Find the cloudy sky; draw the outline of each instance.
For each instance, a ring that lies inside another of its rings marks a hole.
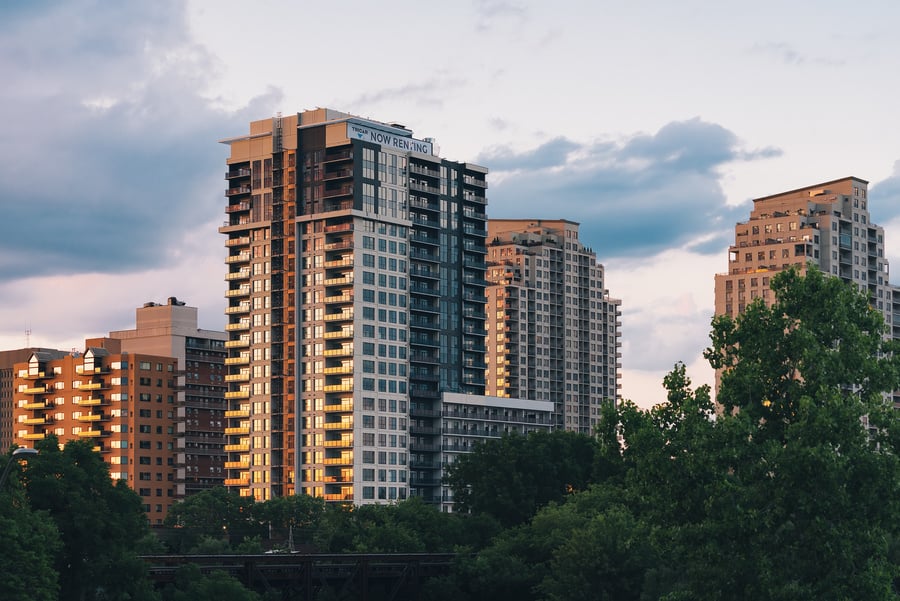
[[[870,180],[873,220],[885,226],[890,258],[900,265],[900,79],[900,6],[891,0],[758,2],[465,0],[440,3],[406,0],[323,2],[210,0],[125,2],[35,0],[0,4],[0,112],[0,349],[26,346],[82,347],[84,338],[132,327],[135,307],[175,295],[200,309],[201,327],[224,329],[224,245],[215,228],[224,220],[223,174],[227,148],[216,141],[246,132],[248,121],[322,106],[411,127],[417,137],[434,137],[445,157],[490,167],[489,217],[560,218],[581,222],[581,236],[606,267],[609,292],[623,301],[623,395],[647,407],[664,399],[661,379],[677,360],[685,362],[696,385],[712,381],[702,357],[713,307],[713,275],[726,269],[726,250],[735,222],[749,216],[750,199],[849,175]]]

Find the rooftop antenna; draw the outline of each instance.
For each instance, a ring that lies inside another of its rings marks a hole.
[[[25,333],[26,335],[26,344],[25,348],[30,348],[30,339],[31,333],[32,333],[30,328],[26,327]]]

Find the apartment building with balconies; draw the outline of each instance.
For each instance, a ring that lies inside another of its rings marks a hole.
[[[489,219],[488,223],[487,314],[487,395],[545,401],[553,404],[554,428],[593,434],[603,402],[616,402],[620,394],[621,301],[611,297],[606,287],[604,268],[597,262],[596,254],[578,239],[578,223],[562,220]]]
[[[770,287],[771,278],[779,272],[797,266],[802,273],[811,265],[856,287],[869,297],[870,305],[884,315],[890,337],[900,340],[900,290],[889,282],[889,262],[885,254],[884,228],[871,221],[868,194],[868,182],[854,176],[835,180],[755,199],[749,219],[735,225],[735,240],[728,250],[728,272],[715,275],[715,315],[737,316],[753,301],[760,299],[770,305],[775,299]],[[894,404],[900,407],[900,396],[894,394]]]
[[[147,353],[176,358],[179,364],[176,373],[176,418],[177,450],[176,497],[181,498],[206,489],[225,484],[225,467],[224,434],[227,408],[225,398],[227,387],[225,365],[227,333],[219,331],[203,329],[198,326],[198,309],[170,296],[165,303],[148,302],[136,309],[135,329],[110,332],[110,337],[121,341],[122,352]]]
[[[228,139],[226,222],[218,230],[226,236],[228,348],[227,485],[259,500],[300,492],[333,501],[360,503],[400,500],[414,494],[439,504],[441,393],[480,394],[484,393],[485,212],[486,168],[439,158],[430,139],[416,139],[404,125],[375,122],[325,108],[251,123],[249,134]],[[419,472],[416,484],[410,482],[409,464],[432,466]]]
[[[111,478],[124,481],[141,496],[144,509],[151,524],[161,524],[167,511],[178,497],[176,486],[176,359],[164,356],[123,352],[119,341],[109,338],[87,339],[85,352],[34,351],[26,362],[14,365],[13,440],[20,446],[32,446],[49,435],[55,435],[62,445],[76,439],[89,441],[109,466]]]

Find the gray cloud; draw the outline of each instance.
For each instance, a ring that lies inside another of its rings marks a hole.
[[[182,3],[174,0],[145,3],[110,3],[85,1],[42,5],[41,10],[0,10],[0,69],[4,74],[6,92],[0,99],[0,110],[7,118],[0,136],[0,199],[5,217],[0,228],[0,278],[89,272],[116,273],[159,266],[170,260],[186,232],[221,215],[223,180],[218,190],[210,182],[221,177],[227,149],[215,142],[226,134],[246,130],[247,112],[274,104],[274,90],[237,115],[214,110],[200,94],[218,65],[190,41]]]
[[[807,64],[815,64],[825,66],[839,66],[845,64],[846,61],[820,56],[814,56],[802,54],[795,50],[793,46],[783,43],[757,43],[752,46],[751,52],[773,56],[785,64],[801,66]]]
[[[879,224],[883,224],[895,218],[900,216],[900,159],[894,163],[892,174],[887,178],[873,185],[869,191],[870,205],[873,221]]]
[[[510,150],[491,149],[476,160],[492,169],[489,214],[497,218],[527,216],[570,219],[581,223],[581,238],[597,252],[601,261],[608,257],[647,256],[673,246],[679,246],[703,239],[694,252],[718,252],[728,244],[727,236],[736,221],[746,218],[747,207],[728,205],[716,170],[729,162],[761,159],[780,155],[780,151],[771,148],[749,151],[743,148],[734,134],[721,126],[694,119],[668,124],[652,135],[638,135],[620,143],[604,142],[582,145],[563,139],[553,140],[533,150],[517,153]]]

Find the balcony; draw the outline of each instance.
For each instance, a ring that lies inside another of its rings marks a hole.
[[[229,289],[225,294],[226,297],[231,298],[245,296],[249,296],[250,292],[250,286],[241,286],[240,288],[234,289]]]
[[[225,327],[225,330],[230,332],[235,331],[242,331],[247,330],[251,327],[249,321],[242,321],[240,322],[227,324]]]
[[[240,168],[225,172],[225,179],[231,179],[244,177],[248,177],[252,174],[249,168]]]
[[[77,421],[82,422],[91,422],[106,421],[110,417],[102,414],[85,414],[87,415],[82,415],[77,418]]]
[[[351,466],[353,463],[353,456],[351,452],[340,457],[330,458],[325,458],[323,462],[325,466],[326,465],[344,465]]]
[[[40,410],[52,406],[52,405],[43,401],[37,401],[22,405],[22,408],[28,410]]]
[[[242,460],[238,461],[226,461],[224,464],[225,469],[229,469],[248,470],[250,466],[249,460]]]
[[[34,380],[41,379],[45,377],[45,372],[41,371],[36,373],[26,373],[20,376],[22,379],[29,380]]]
[[[353,411],[354,405],[353,400],[339,403],[331,404],[327,404],[323,407],[325,412],[349,412]]]
[[[41,417],[37,418],[31,418],[25,419],[22,423],[29,425],[43,425],[47,423],[47,418]]]
[[[323,372],[327,375],[352,375],[353,371],[353,364],[349,365],[345,365],[332,367],[326,367]]]
[[[353,501],[353,493],[330,493],[328,494],[323,494],[323,500],[328,501]]]
[[[249,473],[238,478],[226,478],[224,481],[224,485],[227,487],[241,487],[249,485],[249,479],[250,481]]]
[[[250,303],[242,303],[237,306],[229,307],[225,308],[225,313],[230,315],[235,314],[241,314],[250,312]]]
[[[250,447],[249,442],[245,443],[227,444],[223,447],[225,452],[245,452],[249,451]]]
[[[324,385],[324,392],[353,392],[353,383],[343,383],[341,384]]]
[[[110,434],[107,432],[102,430],[98,430],[90,429],[92,430],[87,430],[77,433],[78,436],[82,438],[94,438],[107,436]]]
[[[243,339],[229,340],[224,343],[225,348],[244,348],[249,347],[250,343],[249,337],[248,339]]]
[[[245,382],[250,380],[250,373],[239,373],[237,374],[229,374],[225,375],[224,380],[226,382]]]
[[[21,436],[22,439],[27,440],[40,440],[44,439],[46,435],[43,433],[28,433]]]
[[[236,357],[229,357],[224,360],[225,365],[236,365],[249,364],[250,360],[250,356],[240,356]]]
[[[250,429],[248,424],[244,426],[232,427],[228,427],[224,430],[225,435],[244,435],[249,434]]]
[[[352,285],[354,280],[352,273],[348,273],[342,277],[334,278],[324,280],[324,285],[329,286],[345,286]]]
[[[324,350],[323,355],[326,357],[331,357],[352,356],[354,351],[352,345],[334,349],[328,349]]]
[[[241,195],[246,194],[250,194],[251,190],[251,186],[239,186],[230,188],[225,191],[225,195],[229,197]]]
[[[245,268],[237,271],[227,273],[225,277],[225,281],[231,281],[249,279],[251,274],[249,269]]]
[[[353,420],[344,420],[339,422],[326,422],[323,426],[325,430],[353,430]]]
[[[353,191],[353,185],[351,184],[344,185],[338,186],[334,188],[326,188],[323,192],[323,199],[336,198],[342,196],[352,195]]]
[[[324,441],[324,448],[348,448],[353,446],[353,441],[351,437],[350,439],[332,440],[328,440]]]
[[[249,398],[250,394],[249,390],[240,390],[236,391],[229,391],[225,393],[225,399],[245,399]]]
[[[226,418],[245,418],[249,417],[250,413],[250,409],[238,409],[234,410],[228,410],[224,413]]]
[[[323,338],[330,339],[353,338],[354,332],[352,328],[346,328],[341,330],[329,332],[324,332]]]
[[[239,202],[225,207],[225,212],[230,214],[231,213],[245,212],[250,211],[251,207],[250,202]]]
[[[324,314],[324,321],[341,321],[352,320],[354,317],[354,313],[352,309],[350,310],[346,310],[339,313]]]
[[[228,256],[225,261],[228,264],[242,263],[249,262],[251,258],[250,253],[243,252],[238,254]]]
[[[227,247],[250,245],[250,236],[243,236],[241,237],[228,239],[225,243]]]
[[[39,386],[35,387],[27,388],[22,391],[25,394],[35,395],[39,394],[43,394],[51,391],[54,389],[48,385],[46,386]]]
[[[108,384],[104,382],[92,382],[88,383],[79,384],[78,389],[84,391],[104,390],[109,388]]]

